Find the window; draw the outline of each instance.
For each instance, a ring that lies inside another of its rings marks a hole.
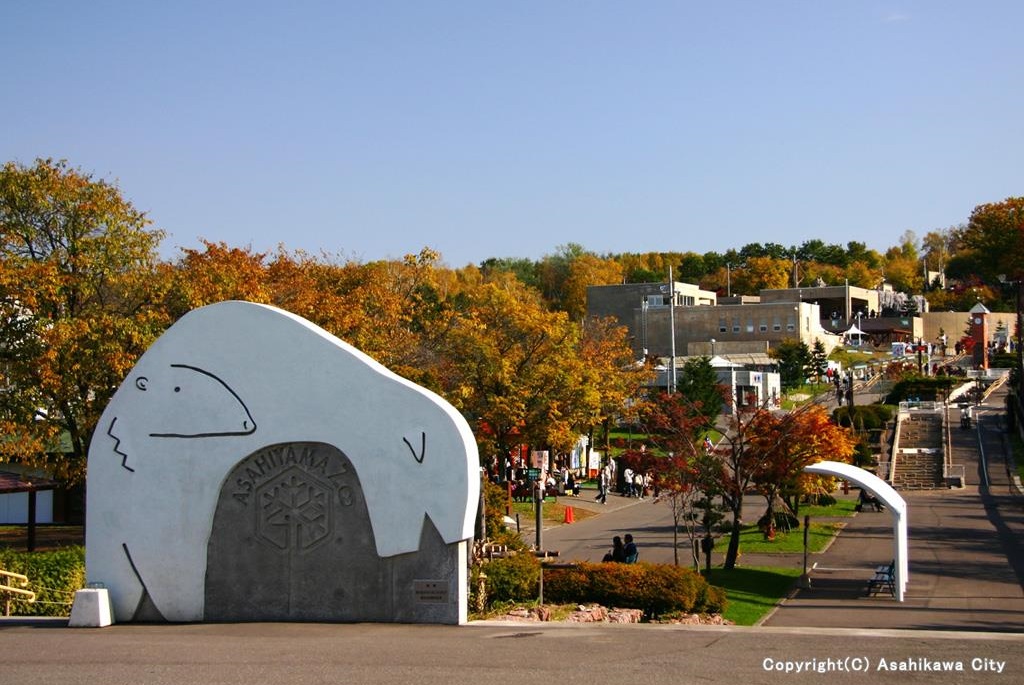
[[[748,319],[746,325],[746,332],[749,333],[753,333],[754,331],[754,323],[753,319]]]
[[[732,329],[733,333],[740,333],[740,320],[738,316],[737,317],[733,317],[732,322]]]
[[[724,316],[719,319],[719,332],[722,333],[727,332],[727,320]]]
[[[766,332],[768,327],[767,326],[767,320],[763,319],[762,319],[759,324],[759,331],[762,332]]]
[[[781,320],[779,316],[773,316],[773,331],[781,331]]]

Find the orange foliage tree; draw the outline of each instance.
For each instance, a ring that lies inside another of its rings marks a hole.
[[[0,171],[0,360],[4,391],[0,397],[0,460],[44,468],[71,485],[84,478],[86,449],[101,412],[135,361],[169,322],[163,303],[170,281],[155,254],[163,233],[147,229],[148,219],[123,198],[116,186],[69,167],[66,162],[40,159],[31,167],[7,162]]]
[[[761,524],[767,539],[775,537],[775,505],[782,495],[798,498],[804,489],[817,481],[815,477],[806,475],[803,470],[806,466],[825,460],[850,463],[858,440],[851,431],[833,423],[823,407],[812,404],[788,413],[772,412],[759,412],[753,422],[747,447],[748,455],[754,464],[753,481],[767,501],[767,508]]]

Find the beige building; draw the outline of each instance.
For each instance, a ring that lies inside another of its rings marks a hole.
[[[947,337],[947,345],[950,349],[962,338],[969,335],[971,313],[967,312],[928,312],[921,316],[923,324],[921,338],[925,342],[936,343],[943,332]],[[1012,312],[990,312],[986,314],[988,321],[988,329],[991,333],[994,343],[997,335],[1005,335],[1011,338],[1016,338],[1016,314]]]
[[[672,354],[672,319],[675,324],[675,353],[678,357],[693,354],[728,354],[766,352],[769,348],[787,339],[797,339],[811,346],[819,339],[830,352],[842,339],[821,327],[821,305],[796,299],[788,300],[779,295],[767,302],[743,298],[736,304],[717,304],[716,294],[689,284],[676,283],[676,305],[673,310],[668,305],[671,300],[667,284],[646,283],[609,286],[593,286],[588,288],[588,315],[601,317],[612,316],[630,329],[634,351],[639,355],[668,357]]]

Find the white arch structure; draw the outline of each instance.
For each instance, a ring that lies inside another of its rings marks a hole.
[[[873,493],[881,501],[893,515],[894,541],[894,583],[897,601],[903,602],[908,576],[908,552],[907,507],[905,500],[886,482],[868,471],[849,464],[831,461],[823,461],[804,467],[805,472],[834,476],[848,480]]]

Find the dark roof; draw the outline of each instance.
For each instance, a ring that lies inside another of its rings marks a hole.
[[[4,494],[48,490],[52,490],[60,486],[57,482],[46,478],[31,476],[9,472],[0,471],[0,494]]]

